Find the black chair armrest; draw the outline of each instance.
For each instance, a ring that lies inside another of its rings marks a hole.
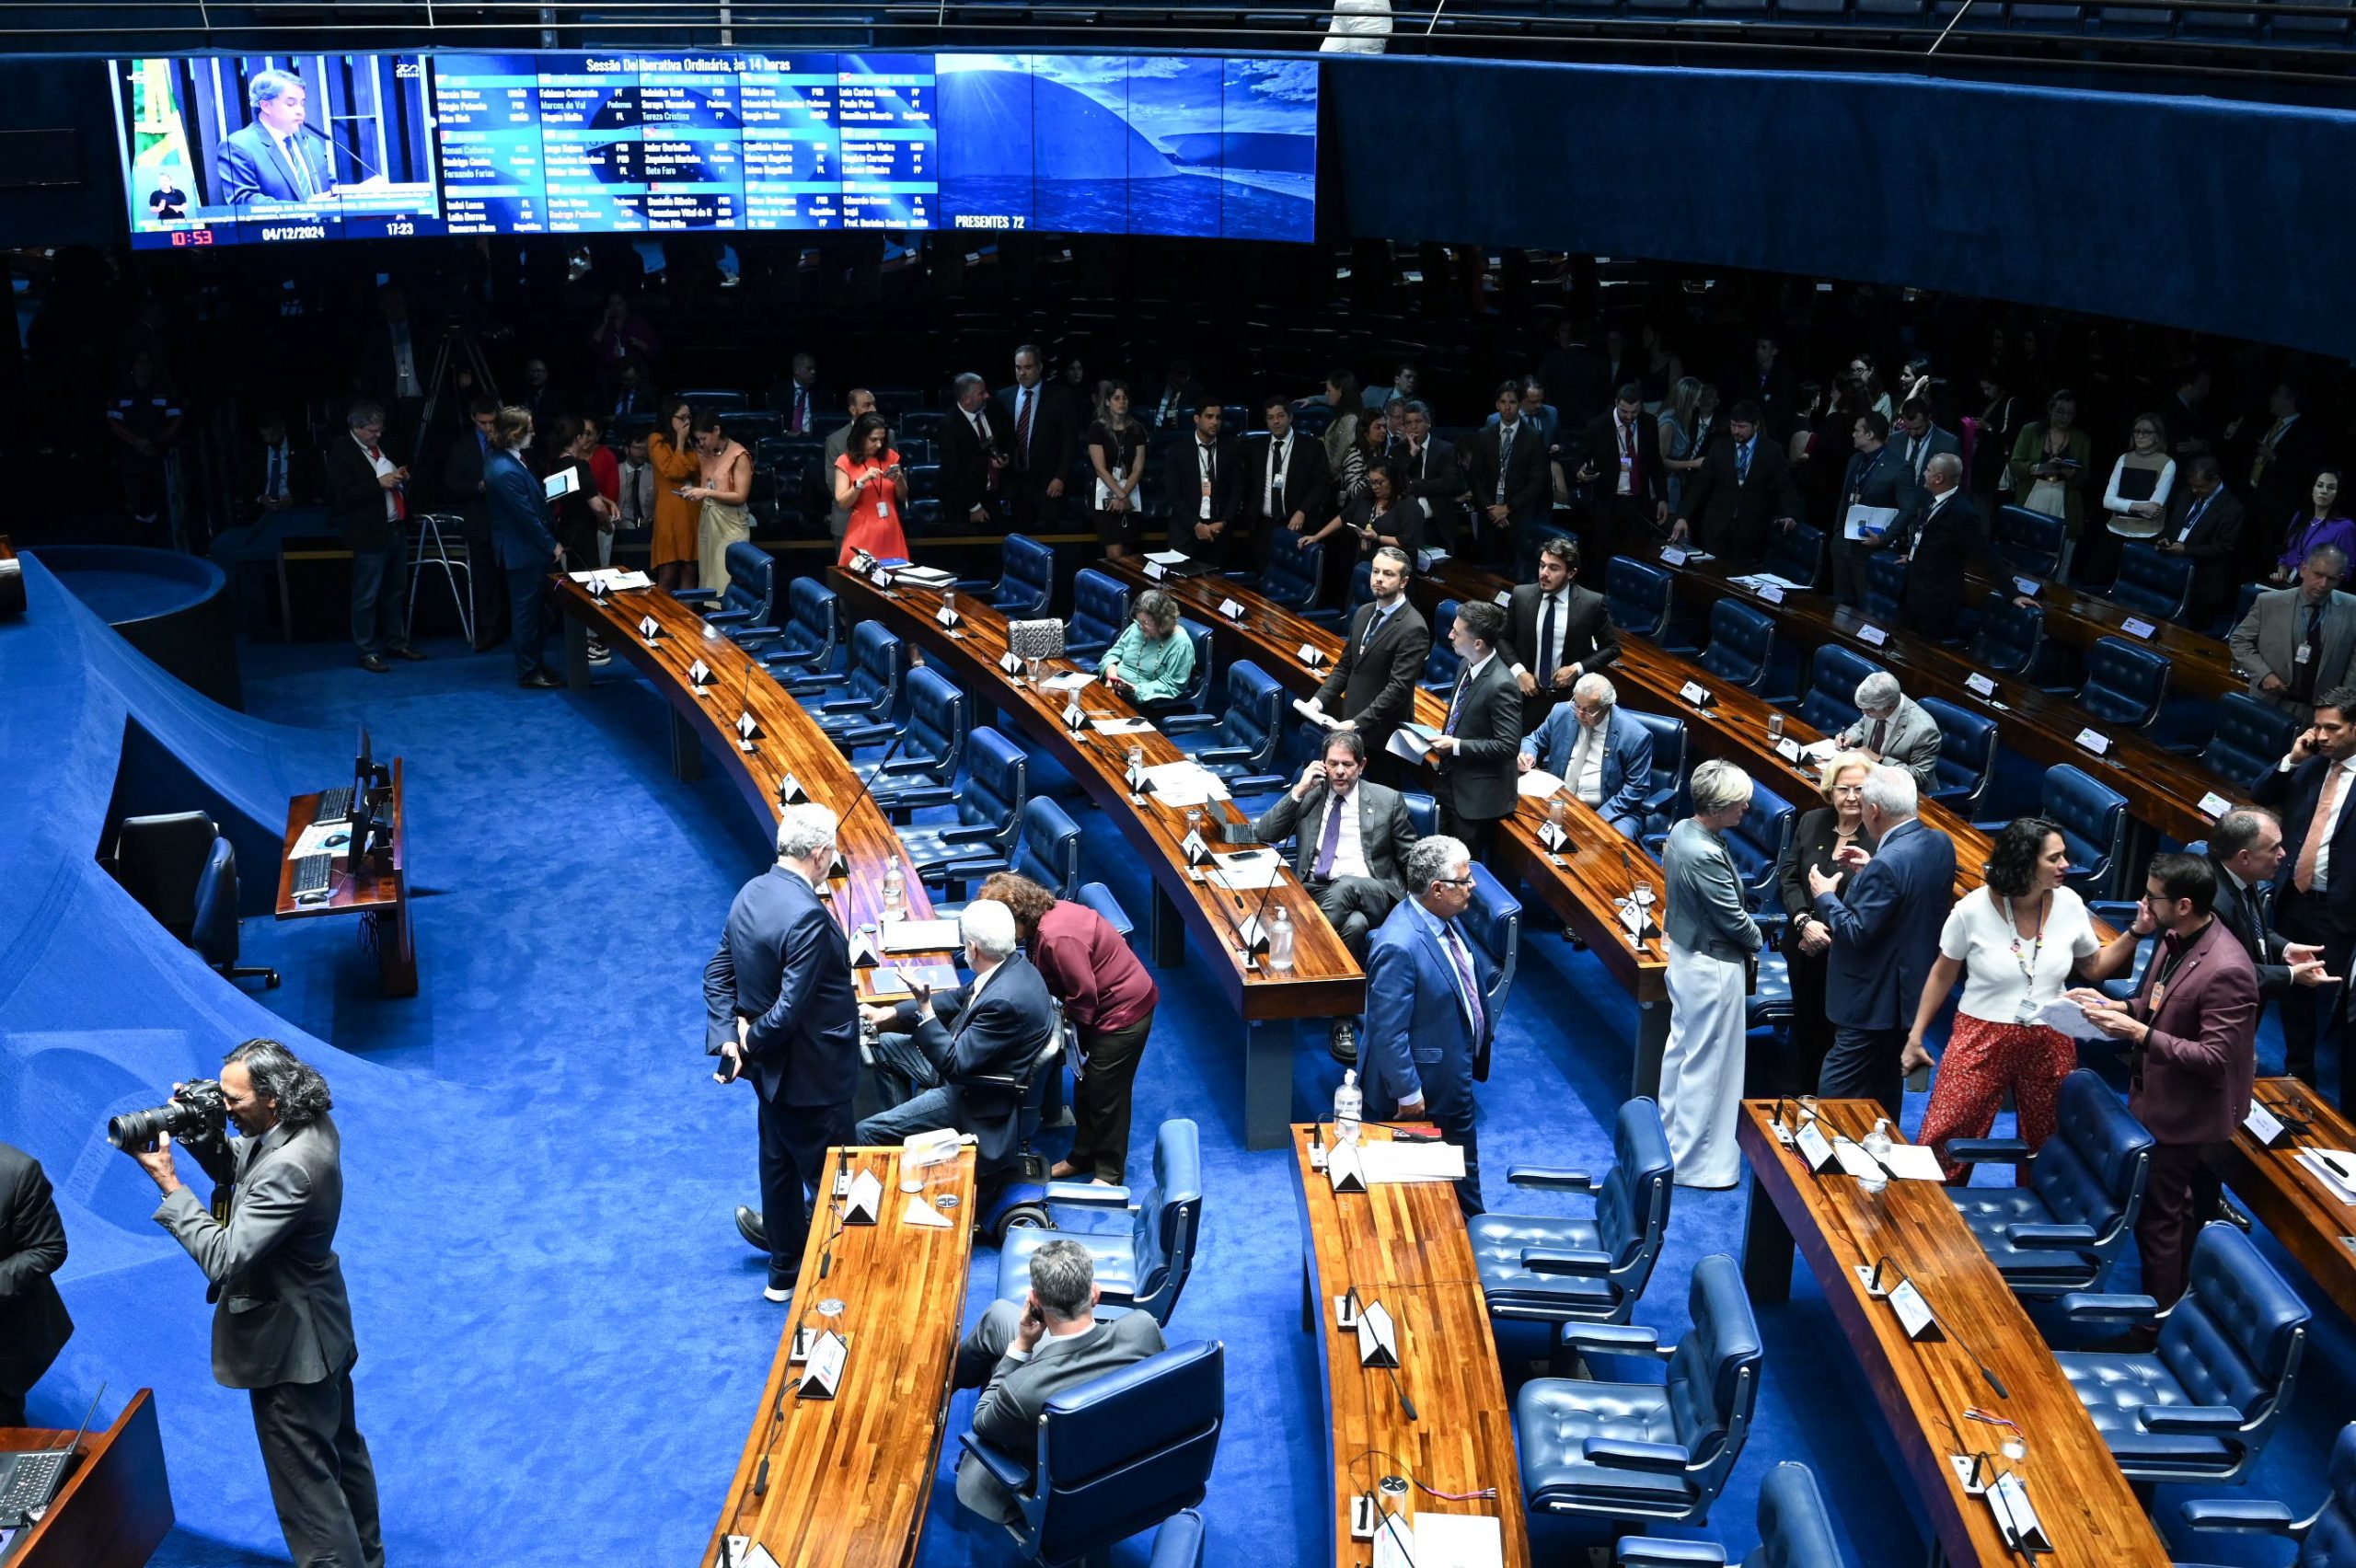
[[[2159,1315],[2156,1298],[2144,1295],[2108,1294],[2074,1292],[2063,1296],[2059,1303],[2062,1312],[2073,1321],[2099,1321],[2127,1319],[2151,1319]]]
[[[1991,1137],[1950,1140],[1947,1146],[1949,1158],[1958,1163],[2008,1162],[2027,1159],[2032,1151],[2025,1139]]]
[[[960,1435],[961,1444],[989,1473],[1011,1492],[1026,1493],[1033,1479],[1031,1469],[1022,1461],[1015,1459],[990,1447],[970,1431]]]
[[[1558,1341],[1563,1348],[1587,1353],[1637,1355],[1662,1355],[1657,1330],[1632,1324],[1573,1323],[1562,1326]]]
[[[1507,1179],[1510,1184],[1551,1191],[1586,1193],[1594,1190],[1595,1179],[1586,1170],[1557,1168],[1518,1166],[1508,1169]]]
[[[1679,1445],[1602,1438],[1588,1438],[1583,1445],[1582,1455],[1588,1462],[1606,1467],[1643,1470],[1655,1473],[1672,1474],[1683,1471],[1692,1460],[1688,1449]]]
[[[1614,1546],[1618,1568],[1722,1568],[1727,1561],[1723,1549],[1712,1542],[1633,1536],[1621,1538]]]

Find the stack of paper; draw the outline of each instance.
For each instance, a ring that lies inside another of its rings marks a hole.
[[[953,585],[957,580],[953,573],[939,568],[909,565],[899,569],[895,574],[902,581],[921,586],[936,588]]]
[[[1423,1510],[1410,1523],[1392,1514],[1373,1541],[1373,1562],[1377,1568],[1496,1568],[1503,1562],[1501,1524],[1497,1518],[1484,1516],[1443,1514]]]
[[[1462,1147],[1446,1143],[1412,1143],[1394,1140],[1368,1142],[1359,1147],[1362,1167],[1368,1184],[1455,1182],[1462,1178],[1465,1171]]]
[[[1094,729],[1107,736],[1119,736],[1154,732],[1155,727],[1150,721],[1140,718],[1113,718],[1109,717],[1091,721]]]
[[[1552,797],[1564,788],[1565,781],[1559,777],[1542,769],[1534,768],[1519,776],[1517,789],[1522,798],[1544,800]]]
[[[1185,563],[1190,558],[1185,552],[1173,550],[1165,550],[1159,552],[1150,552],[1145,557],[1148,560],[1165,566]]]
[[[1777,574],[1761,572],[1738,575],[1727,579],[1730,582],[1755,593],[1761,587],[1773,586],[1787,594],[1808,591],[1807,585],[1796,582]]]
[[[1193,760],[1181,760],[1152,766],[1144,770],[1144,778],[1149,783],[1158,801],[1163,805],[1182,808],[1229,799],[1229,792],[1220,778]]]
[[[1292,709],[1304,718],[1329,731],[1339,727],[1341,721],[1322,710],[1322,707],[1312,706],[1311,699],[1296,698],[1291,703]]]
[[[1075,671],[1041,679],[1039,684],[1042,688],[1057,692],[1075,693],[1094,683],[1096,677],[1090,673]]]
[[[605,568],[568,573],[571,579],[586,586],[603,585],[608,592],[623,592],[653,587],[653,580],[644,572],[617,568]]]
[[[2345,1152],[2309,1148],[2301,1150],[2298,1158],[2301,1164],[2316,1175],[2336,1199],[2343,1204],[2356,1205],[2356,1159]]]
[[[913,920],[912,919],[884,920],[879,928],[880,946],[885,953],[950,951],[961,947],[958,921],[951,919]]]
[[[1265,849],[1235,854],[1215,854],[1213,858],[1218,869],[1209,879],[1233,892],[1264,890],[1282,881],[1283,860],[1275,851]]]

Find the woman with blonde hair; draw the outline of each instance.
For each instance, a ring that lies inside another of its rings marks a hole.
[[[1834,1034],[1825,1009],[1831,929],[1815,917],[1807,878],[1811,868],[1829,876],[1842,874],[1837,852],[1853,847],[1872,854],[1877,845],[1864,824],[1862,790],[1875,763],[1863,753],[1839,751],[1823,762],[1819,792],[1824,804],[1803,814],[1796,823],[1778,863],[1778,888],[1789,922],[1782,947],[1789,980],[1794,1013],[1790,1034],[1793,1057],[1787,1076],[1775,1086],[1781,1093],[1812,1094]]]

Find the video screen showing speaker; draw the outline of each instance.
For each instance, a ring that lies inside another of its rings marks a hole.
[[[427,71],[421,55],[321,54],[296,56],[147,58],[113,63],[119,136],[133,247],[159,248],[443,233],[428,114]]]

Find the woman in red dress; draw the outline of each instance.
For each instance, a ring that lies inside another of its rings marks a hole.
[[[889,449],[889,429],[882,415],[872,413],[860,416],[853,427],[834,477],[835,502],[849,513],[837,564],[849,564],[859,550],[879,559],[906,559],[908,552],[902,523],[907,496],[907,480],[897,452]]]

